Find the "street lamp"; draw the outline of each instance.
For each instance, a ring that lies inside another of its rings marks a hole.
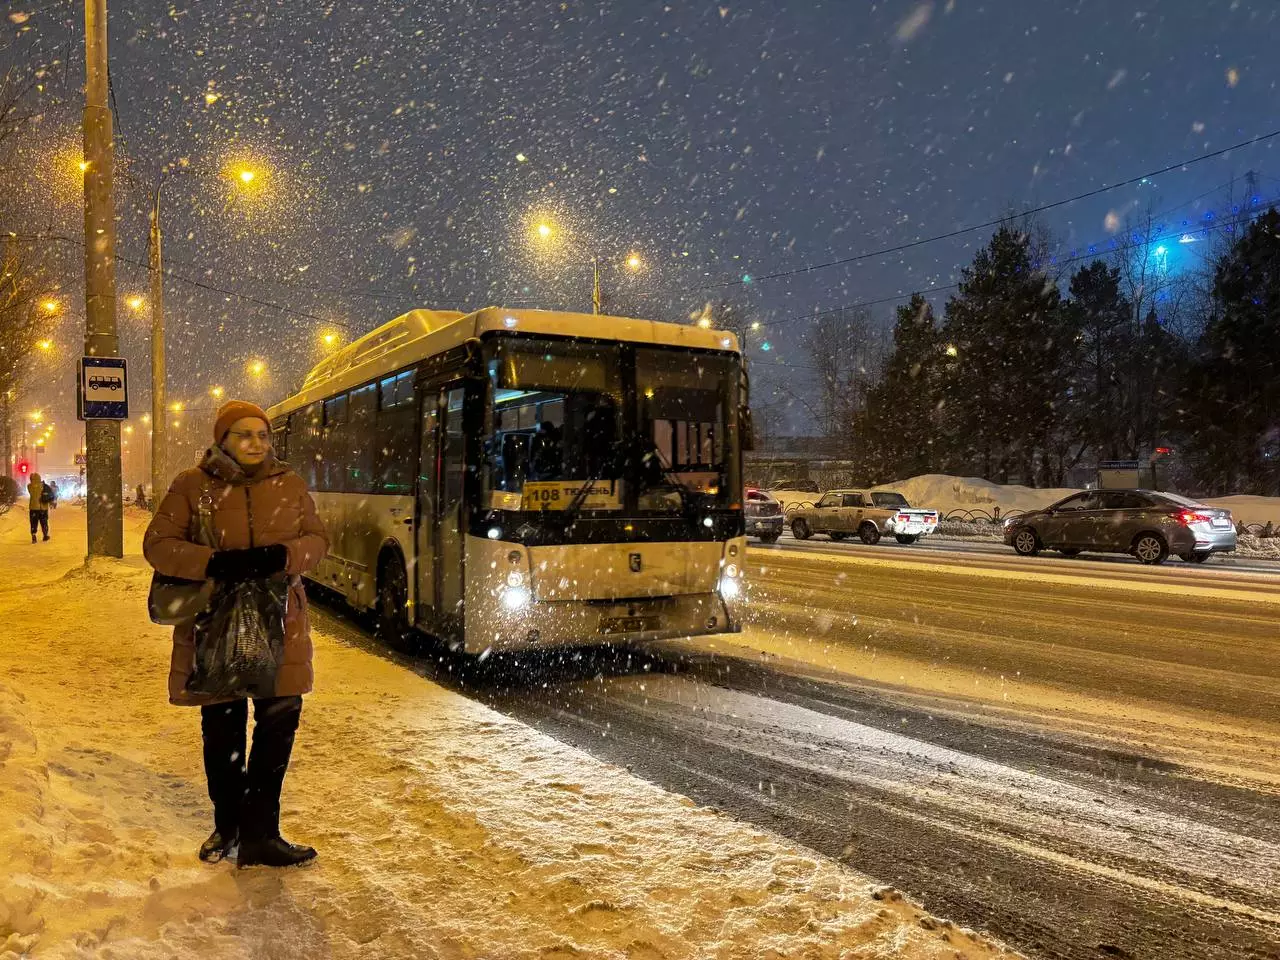
[[[163,189],[169,177],[176,174],[197,175],[197,171],[184,164],[163,167],[155,180],[150,215],[150,229],[148,246],[151,283],[151,344],[152,413],[151,462],[152,504],[157,507],[165,480],[166,420],[164,416],[166,375],[163,273],[163,239],[161,225],[161,204]],[[246,166],[240,166],[231,171],[230,178],[246,188],[257,179],[256,171]],[[141,297],[130,298],[129,305],[137,310],[144,302]],[[139,306],[134,307],[135,298]]]
[[[535,231],[537,238],[543,242],[551,242],[553,238],[558,238],[589,260],[591,265],[593,278],[592,309],[593,314],[599,314],[601,310],[601,282],[600,255],[579,241],[559,231],[548,221],[541,221],[536,224]],[[633,271],[637,271],[643,268],[643,261],[637,253],[630,253],[624,261],[626,267]]]
[[[255,377],[260,377],[264,375],[266,371],[266,366],[264,362],[260,360],[252,360],[247,364],[247,369],[250,374]]]
[[[221,400],[224,395],[224,388],[220,386],[213,386],[210,390],[211,397],[216,400]]]

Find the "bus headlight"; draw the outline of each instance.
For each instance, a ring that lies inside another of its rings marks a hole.
[[[726,600],[733,600],[738,598],[741,592],[741,584],[739,580],[733,577],[725,576],[720,580],[720,593],[722,598]]]
[[[506,611],[512,613],[522,611],[529,605],[531,598],[529,590],[522,586],[512,586],[503,590],[500,597],[501,606]]]

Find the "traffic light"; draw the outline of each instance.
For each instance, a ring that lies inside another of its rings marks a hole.
[[[17,463],[17,469],[20,476],[25,478],[31,473],[31,465],[29,461],[25,459],[20,459]]]

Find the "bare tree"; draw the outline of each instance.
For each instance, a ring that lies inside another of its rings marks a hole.
[[[847,308],[818,317],[808,337],[808,349],[817,389],[816,414],[821,435],[831,442],[836,452],[845,453],[852,439],[853,418],[865,405],[867,394],[875,383],[884,358],[884,337],[874,331],[870,313],[864,308]]]
[[[48,313],[40,309],[40,302],[48,293],[44,248],[0,234],[0,453],[3,457],[4,477],[8,479],[12,461],[12,439],[10,421],[10,406],[17,397],[35,351],[50,319]],[[34,95],[38,81],[34,72],[18,63],[0,73],[0,157],[8,158],[17,153],[36,120]],[[10,200],[18,193],[9,180],[16,174],[0,165],[0,204]],[[3,209],[6,219],[19,211]]]

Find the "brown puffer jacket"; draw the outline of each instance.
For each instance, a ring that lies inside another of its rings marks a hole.
[[[194,580],[203,579],[214,548],[192,540],[193,520],[203,497],[211,518],[210,529],[216,549],[237,549],[283,543],[288,549],[287,573],[293,578],[285,624],[285,644],[274,692],[277,697],[307,694],[313,689],[312,649],[305,592],[300,575],[316,566],[327,553],[328,540],[313,501],[302,479],[286,464],[270,455],[260,471],[251,479],[229,455],[215,445],[206,454],[200,466],[178,474],[145,533],[143,551],[147,562],[160,574]],[[170,702],[180,705],[200,705],[217,702],[215,698],[189,692],[184,688],[194,667],[195,648],[192,625],[175,626],[168,685]]]

